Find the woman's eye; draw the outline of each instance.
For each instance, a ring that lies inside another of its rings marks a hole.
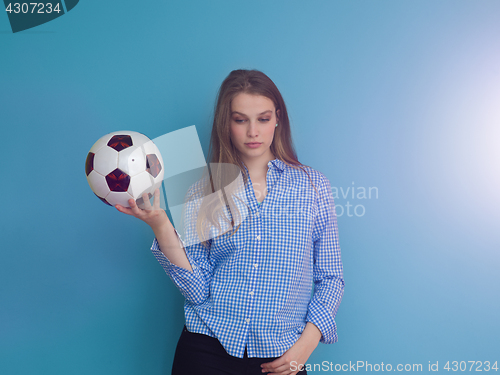
[[[261,119],[261,121],[265,122],[270,121],[270,119]]]
[[[235,122],[237,123],[241,123],[245,121],[245,120],[238,119],[234,119]]]

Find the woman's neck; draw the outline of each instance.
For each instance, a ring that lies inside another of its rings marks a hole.
[[[263,176],[265,177],[267,173],[268,167],[267,165],[269,161],[274,160],[276,157],[270,152],[256,158],[247,158],[243,160],[244,163],[251,177],[256,177],[258,178]]]

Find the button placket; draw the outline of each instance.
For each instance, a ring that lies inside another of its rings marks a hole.
[[[248,287],[249,287],[248,292],[249,297],[247,307],[247,317],[245,320],[247,324],[250,324],[251,319],[250,318],[254,308],[254,300],[255,290],[257,283],[257,276],[259,256],[261,243],[260,241],[261,237],[259,233],[263,230],[261,229],[262,224],[260,220],[257,220],[254,225],[256,226],[255,230],[256,240],[253,247],[253,261],[250,266],[252,269],[250,281]]]

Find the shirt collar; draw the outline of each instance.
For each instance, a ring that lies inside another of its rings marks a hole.
[[[273,164],[273,165],[282,171],[285,169],[286,165],[283,161],[277,158],[269,162]]]
[[[277,158],[268,162],[268,166],[271,167],[271,165],[273,165],[278,169],[281,171],[282,171],[286,168],[286,164],[281,160]],[[248,174],[248,170],[245,164],[243,162],[243,165],[247,174]]]

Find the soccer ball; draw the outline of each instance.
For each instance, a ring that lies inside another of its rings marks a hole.
[[[147,193],[150,199],[153,195],[155,190],[161,186],[164,174],[163,160],[157,146],[146,136],[140,133],[132,131],[117,131],[101,137],[91,148],[86,158],[85,169],[87,180],[94,194],[105,203],[111,206],[118,204],[129,208],[128,200],[132,198],[136,201],[139,207],[143,207],[142,193]]]

